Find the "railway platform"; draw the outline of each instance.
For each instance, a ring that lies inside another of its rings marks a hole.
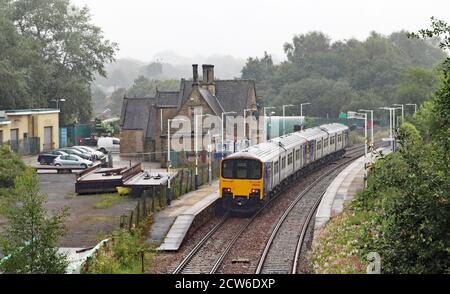
[[[334,216],[342,212],[345,204],[353,200],[357,192],[364,188],[364,157],[361,157],[345,168],[333,181],[327,189],[317,210],[315,218],[314,235],[315,237],[319,230]],[[385,155],[391,152],[390,147],[385,147],[377,149],[377,151],[381,151]],[[373,159],[378,159],[378,156]]]
[[[169,251],[177,251],[190,230],[194,229],[196,225],[201,225],[202,219],[207,217],[206,214],[213,211],[215,201],[219,198],[219,181],[217,180],[210,185],[205,185],[201,187],[196,191],[190,192],[173,201],[170,206],[159,212],[154,215],[154,223],[152,224],[147,242],[159,245],[158,250]]]

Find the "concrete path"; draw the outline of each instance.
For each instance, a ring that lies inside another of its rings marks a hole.
[[[160,250],[177,250],[196,215],[216,200],[219,198],[219,181],[217,180],[210,185],[205,185],[199,188],[199,190],[190,192],[184,195],[178,199],[172,202],[171,206],[167,207],[154,215],[154,222],[150,229],[150,233],[147,241],[159,245],[161,245]]]
[[[330,219],[332,217],[342,212],[345,204],[353,200],[357,192],[362,190],[364,187],[364,157],[361,157],[345,168],[333,181],[328,188],[318,208],[315,218],[315,235]],[[389,147],[377,149],[384,154],[387,154],[391,152]]]

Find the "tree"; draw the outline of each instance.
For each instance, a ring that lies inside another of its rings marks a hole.
[[[27,169],[23,175],[16,178],[14,186],[13,201],[11,201],[7,211],[8,222],[4,231],[1,235],[2,246],[2,250],[6,257],[0,265],[0,270],[6,273],[31,274],[48,274],[65,273],[68,263],[66,256],[58,252],[56,245],[57,240],[65,233],[65,228],[63,224],[64,219],[67,215],[67,210],[61,210],[55,213],[52,217],[47,216],[43,206],[46,196],[39,193],[39,180],[33,169]]]
[[[96,73],[105,76],[104,64],[113,61],[117,45],[105,39],[101,29],[91,24],[91,18],[87,7],[79,8],[71,5],[69,0],[12,0],[0,2],[0,40],[5,49],[1,51],[0,71],[0,93],[5,98],[0,101],[0,108],[22,108],[55,107],[54,100],[63,98],[67,101],[61,104],[61,119],[63,124],[71,122],[90,120],[92,109],[90,85],[94,79]]]

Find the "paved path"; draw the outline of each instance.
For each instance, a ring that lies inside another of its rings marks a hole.
[[[330,218],[342,212],[345,204],[353,200],[357,192],[362,190],[364,187],[364,157],[361,157],[352,163],[341,172],[333,181],[328,188],[318,208],[315,219],[315,235],[330,219]],[[390,153],[390,147],[377,149],[385,154]]]
[[[189,228],[191,222],[196,214],[205,208],[212,201],[219,197],[219,182],[217,179],[211,186],[207,185],[202,186],[199,190],[190,192],[182,196],[178,199],[172,202],[171,206],[167,207],[154,215],[154,222],[150,229],[150,233],[147,242],[151,242],[159,245],[163,243],[172,244],[180,242],[179,238],[183,239]],[[174,237],[177,240],[173,240]]]

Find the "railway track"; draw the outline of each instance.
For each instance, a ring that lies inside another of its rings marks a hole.
[[[221,266],[225,258],[238,240],[265,209],[266,207],[279,197],[277,196],[267,203],[248,219],[238,218],[230,218],[227,214],[222,218],[219,223],[210,230],[185,257],[171,273],[175,274],[204,273],[215,274]],[[329,171],[320,177],[310,185],[296,199],[291,205],[279,221],[277,232],[274,231],[270,246],[268,243],[263,263],[260,259],[261,270],[256,273],[264,272],[264,264],[271,258],[269,254],[277,237],[283,224],[287,219],[292,220],[288,215],[294,216],[290,213],[295,211],[295,207],[303,197],[322,181],[324,177],[331,177],[341,168],[357,158],[361,153],[362,146],[355,146],[347,150],[345,158],[343,162],[335,166]],[[317,207],[320,202],[321,196],[320,199],[314,199],[312,206],[308,214],[309,220],[305,219],[303,223],[309,223],[315,210],[314,206]],[[295,256],[300,254],[302,242],[300,242],[300,238],[296,236],[296,243],[291,251],[299,252],[292,255],[291,259]],[[307,230],[302,227],[302,231],[303,239]],[[298,219],[295,227],[298,229]],[[326,189],[327,187],[321,187]]]
[[[296,274],[298,270],[300,257],[307,233],[315,212],[319,205],[329,185],[342,169],[358,157],[360,146],[347,150],[347,157],[352,156],[351,158],[344,161],[322,175],[300,193],[283,214],[276,224],[268,240],[258,263],[255,274]]]

